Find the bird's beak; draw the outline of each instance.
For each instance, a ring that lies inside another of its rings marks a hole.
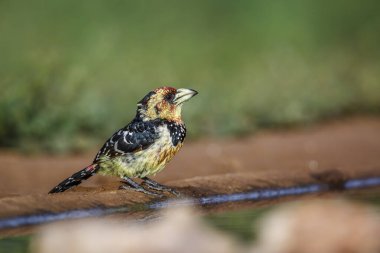
[[[174,103],[177,105],[179,105],[188,100],[194,96],[198,94],[198,92],[192,89],[180,88],[179,90],[178,88],[174,99]]]

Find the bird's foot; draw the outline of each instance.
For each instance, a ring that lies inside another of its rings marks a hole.
[[[164,195],[157,193],[149,191],[143,188],[144,187],[139,188],[135,188],[131,186],[126,185],[122,185],[118,188],[121,190],[131,190],[143,193],[147,195],[153,196],[156,197],[164,197]]]
[[[182,195],[177,191],[167,186],[160,184],[157,182],[146,177],[141,179],[143,180],[143,183],[141,183],[150,189],[158,191],[165,191],[170,193],[176,196],[176,197],[180,197]]]
[[[152,192],[147,190],[142,186],[134,181],[128,177],[124,177],[122,181],[120,181],[124,184],[120,186],[119,189],[130,190],[132,190],[144,193],[145,194],[157,197],[163,197],[163,195],[158,193]]]

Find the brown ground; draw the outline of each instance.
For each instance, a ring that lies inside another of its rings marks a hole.
[[[270,185],[288,185],[311,181],[309,174],[332,169],[340,170],[346,177],[358,177],[372,175],[380,175],[380,118],[368,117],[357,117],[298,129],[275,131],[264,131],[254,136],[240,139],[202,140],[194,142],[188,142],[166,169],[153,179],[177,187],[184,193],[193,196],[217,193],[230,193]],[[101,205],[116,206],[128,203],[148,201],[147,197],[140,194],[117,190],[119,184],[118,179],[95,176],[77,188],[61,194],[47,195],[46,193],[61,180],[87,165],[93,158],[95,151],[83,155],[67,156],[29,156],[3,151],[0,155],[0,217],[39,212],[47,210],[56,211]]]

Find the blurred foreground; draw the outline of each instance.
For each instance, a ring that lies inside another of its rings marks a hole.
[[[152,221],[136,223],[119,221],[115,220],[105,223],[104,221],[84,221],[59,224],[53,224],[43,228],[33,242],[33,253],[67,252],[76,253],[101,253],[105,252],[120,253],[124,252],[135,253],[208,253],[212,252],[225,253],[363,253],[375,253],[380,251],[380,242],[378,238],[380,231],[380,215],[379,210],[363,204],[353,203],[337,199],[308,201],[284,205],[267,214],[253,229],[257,230],[258,239],[248,246],[204,223],[199,216],[187,209],[174,209],[166,210],[161,219]]]

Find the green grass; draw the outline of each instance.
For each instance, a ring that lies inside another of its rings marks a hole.
[[[242,242],[248,243],[256,240],[259,227],[258,223],[267,213],[273,209],[272,207],[268,207],[264,208],[248,209],[243,210],[233,211],[229,211],[221,213],[217,213],[208,215],[204,218],[207,224],[211,225],[221,231],[228,233],[236,238]]]
[[[355,0],[321,1],[210,1],[177,1],[171,0],[153,1],[89,1],[44,1],[40,0],[24,1],[1,0],[0,6],[0,146],[29,151],[40,150],[52,152],[61,152],[87,149],[98,143],[134,117],[136,102],[150,90],[158,86],[167,85],[195,88],[201,93],[184,107],[184,118],[190,130],[190,137],[216,135],[239,135],[254,132],[257,128],[284,126],[313,122],[325,118],[355,112],[380,112],[380,31],[379,1],[366,0],[359,3]]]
[[[15,236],[17,237],[12,237],[0,238],[0,253],[25,253],[30,252],[29,247],[29,245],[31,240],[31,236]]]

